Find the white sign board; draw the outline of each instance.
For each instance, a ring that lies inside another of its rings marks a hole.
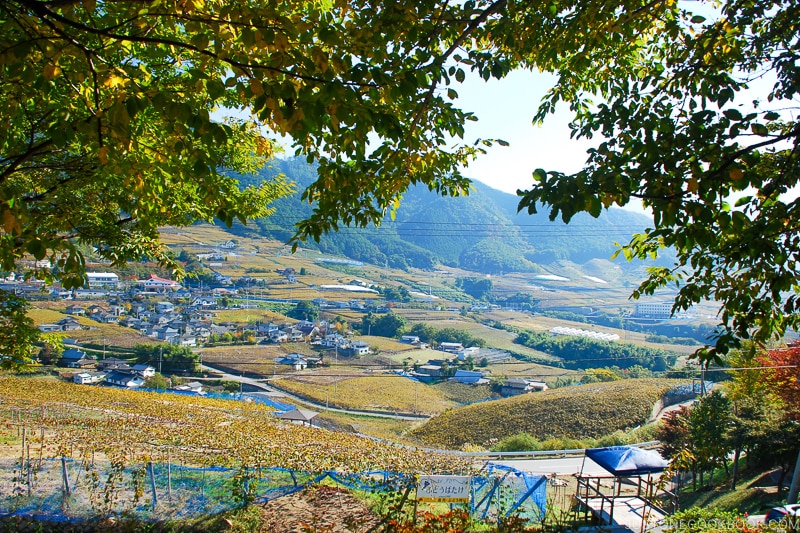
[[[417,500],[428,502],[469,502],[470,498],[470,476],[425,475],[421,475],[417,488]]]

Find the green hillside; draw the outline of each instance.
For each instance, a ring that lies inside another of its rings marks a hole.
[[[412,431],[411,435],[430,445],[454,449],[469,443],[484,446],[508,436],[526,432],[540,440],[559,437],[576,438],[596,438],[616,431],[635,427],[642,424],[650,417],[655,402],[677,382],[670,380],[652,379],[632,380],[600,383],[550,390],[539,393],[533,393],[492,402],[474,404],[442,413]]]
[[[594,274],[598,271],[596,260],[609,260],[618,243],[627,242],[632,234],[646,228],[649,220],[642,215],[618,209],[605,210],[598,219],[579,216],[568,226],[560,221],[550,221],[546,213],[533,214],[517,213],[518,197],[491,188],[479,182],[473,182],[472,189],[467,197],[442,197],[424,187],[413,187],[407,191],[394,219],[388,216],[380,228],[354,228],[343,226],[336,233],[324,236],[318,243],[308,242],[306,246],[372,264],[403,269],[413,267],[430,270],[439,264],[490,274],[517,272],[541,272],[541,266],[558,261],[572,262],[578,275],[584,263]],[[266,237],[285,242],[293,235],[293,225],[311,213],[311,205],[301,199],[302,192],[317,176],[316,167],[299,158],[276,159],[257,176],[239,176],[244,187],[282,174],[296,184],[296,195],[275,201],[276,214],[248,226],[236,225],[230,230],[237,234]],[[640,271],[644,265],[618,261],[619,268],[624,272]]]

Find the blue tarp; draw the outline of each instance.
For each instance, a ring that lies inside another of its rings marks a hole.
[[[661,472],[668,466],[669,462],[661,457],[657,451],[644,449],[632,446],[613,446],[604,448],[586,449],[585,455],[606,470],[616,476],[633,476]]]

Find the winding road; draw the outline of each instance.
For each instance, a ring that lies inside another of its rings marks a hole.
[[[278,394],[290,400],[321,411],[325,411],[364,416],[411,421],[420,421],[429,419],[429,415],[419,415],[411,413],[392,413],[376,411],[347,409],[326,406],[292,394],[270,385],[263,379],[256,379],[230,373],[218,368],[212,367],[204,363],[200,368],[216,374],[220,377],[208,378],[205,379],[220,379],[239,382],[244,385],[268,392]]]

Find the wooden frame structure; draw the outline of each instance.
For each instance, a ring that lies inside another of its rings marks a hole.
[[[612,528],[624,528],[638,533],[642,533],[660,524],[666,516],[675,510],[675,495],[668,491],[659,490],[658,481],[652,479],[652,475],[642,476],[628,476],[588,475],[578,474],[576,499],[584,514],[584,520],[588,523],[590,519]],[[663,496],[670,504],[666,510],[660,502]],[[623,485],[627,485],[629,489],[623,490]]]

